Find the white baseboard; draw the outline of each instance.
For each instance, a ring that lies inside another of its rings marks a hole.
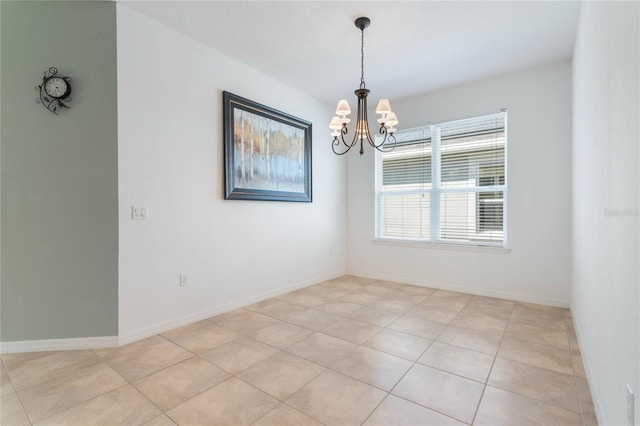
[[[186,325],[255,303],[290,292],[332,279],[344,276],[344,272],[339,274],[331,274],[313,279],[299,282],[291,285],[270,290],[235,301],[209,308],[180,317],[171,319],[163,322],[146,327],[122,333],[119,334],[118,344],[121,346],[127,344]]]
[[[599,393],[598,388],[594,386],[592,378],[595,377],[588,354],[582,350],[585,346],[583,342],[582,332],[578,323],[575,317],[573,319],[574,332],[575,331],[586,376],[597,420],[598,420],[598,424],[603,425],[609,424],[603,417],[605,412],[602,403],[602,399]]]
[[[570,308],[570,301],[550,299],[527,295],[523,295],[514,293],[497,291],[476,287],[469,287],[456,284],[413,279],[408,277],[382,274],[369,274],[365,272],[351,271],[346,272],[350,275],[409,284],[437,289],[453,291],[514,301],[564,308]]]
[[[54,351],[68,350],[91,349],[114,347],[118,347],[118,336],[107,336],[103,337],[70,338],[52,339],[48,339],[24,341],[14,341],[0,342],[0,353],[14,353],[31,352]]]
[[[267,291],[229,303],[210,308],[184,316],[115,336],[76,338],[49,339],[25,341],[0,342],[0,353],[11,353],[92,349],[96,349],[121,346],[130,343],[182,326],[223,313],[302,288],[345,275],[341,273],[328,275]]]

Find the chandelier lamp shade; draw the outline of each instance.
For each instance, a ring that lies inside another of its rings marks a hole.
[[[371,136],[367,116],[367,97],[370,91],[366,87],[364,76],[364,31],[370,24],[370,19],[366,17],[360,17],[355,20],[355,26],[361,30],[361,77],[359,89],[354,92],[357,98],[357,112],[355,129],[351,141],[345,140],[345,136],[349,134],[348,125],[351,120],[348,116],[352,113],[348,102],[345,98],[339,101],[336,110],[336,115],[332,119],[329,126],[333,137],[332,146],[333,152],[338,155],[343,155],[359,143],[361,156],[364,152],[364,144],[365,140],[371,147],[383,152],[391,151],[395,148],[396,140],[393,135],[396,130],[395,126],[399,123],[396,114],[392,112],[389,99],[381,99],[377,105],[375,112],[381,116],[377,120],[379,127],[379,136],[376,140]]]

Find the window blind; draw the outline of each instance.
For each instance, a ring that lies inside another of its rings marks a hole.
[[[436,241],[486,245],[504,245],[506,177],[506,111],[483,116],[433,125],[396,133],[397,146],[394,151],[377,154],[376,169],[376,182],[377,218],[376,235],[379,238]]]

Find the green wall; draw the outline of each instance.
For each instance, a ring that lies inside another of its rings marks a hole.
[[[0,340],[11,341],[99,336],[116,336],[118,331],[118,236],[116,12],[116,2],[1,1],[1,29],[1,200],[1,317]],[[40,83],[44,71],[52,66],[58,67],[60,73],[72,77],[72,101],[69,109],[56,116],[35,102],[38,93],[33,88]]]

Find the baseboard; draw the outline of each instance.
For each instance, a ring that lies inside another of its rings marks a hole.
[[[584,347],[582,333],[579,325],[574,316],[573,318],[573,324],[576,335],[585,373],[587,377],[587,381],[591,395],[592,401],[598,424],[603,425],[610,424],[603,419],[605,411],[602,405],[602,399],[598,391],[598,388],[594,386],[592,378],[595,377],[588,354],[582,350]]]
[[[53,339],[49,339],[22,341],[16,341],[0,342],[0,353],[14,353],[31,352],[54,351],[105,348],[118,346],[118,336],[107,336],[103,337],[69,338]]]
[[[142,328],[120,334],[118,340],[119,346],[127,344],[179,327],[186,325],[255,303],[290,292],[299,289],[314,285],[332,279],[344,276],[344,273],[338,274],[330,274],[312,279],[299,282],[291,285],[270,290],[235,301],[209,308],[180,317]]]
[[[48,339],[24,341],[16,341],[0,342],[0,353],[11,353],[93,349],[116,347],[130,343],[185,325],[258,302],[325,281],[343,276],[345,274],[330,274],[313,279],[303,281],[287,286],[267,291],[229,303],[217,306],[157,324],[115,336],[76,338]]]
[[[347,271],[349,275],[359,276],[367,278],[397,282],[437,289],[453,291],[514,301],[564,308],[570,308],[570,301],[557,300],[506,292],[495,291],[477,287],[469,287],[451,283],[447,283],[424,280],[418,280],[407,277],[393,275],[379,274],[369,274],[365,272],[353,271]]]

